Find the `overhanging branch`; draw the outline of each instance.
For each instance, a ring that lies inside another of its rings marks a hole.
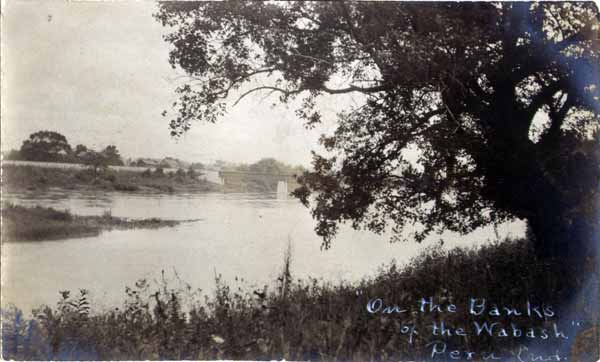
[[[534,96],[529,105],[525,110],[526,118],[532,120],[535,115],[540,108],[545,104],[547,104],[552,100],[552,96],[563,88],[563,84],[560,80],[552,83],[544,88]]]
[[[301,87],[294,89],[286,89],[278,87],[272,86],[262,86],[250,89],[242,94],[233,104],[233,106],[237,105],[243,98],[252,93],[263,90],[269,90],[282,93],[286,96],[297,94],[307,90],[315,90],[324,92],[330,94],[342,94],[354,92],[369,93],[375,93],[391,89],[391,86],[384,85],[369,87],[362,87],[351,85],[349,87],[336,89],[324,86],[316,88],[306,87]]]

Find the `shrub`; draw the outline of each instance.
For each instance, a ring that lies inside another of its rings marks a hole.
[[[176,172],[176,176],[178,176],[180,178],[185,178],[186,174],[186,171],[180,168],[178,168]]]
[[[140,190],[138,189],[140,188],[136,185],[120,183],[116,183],[113,185],[115,190],[119,191],[132,192]]]
[[[107,173],[104,177],[104,179],[112,183],[115,183],[117,180],[117,175],[115,173],[111,172],[109,173]]]
[[[89,168],[85,168],[87,169],[83,169],[76,172],[75,177],[80,181],[86,183],[90,183],[96,179],[96,175],[94,171]]]

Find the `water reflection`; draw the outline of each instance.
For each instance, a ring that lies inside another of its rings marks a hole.
[[[394,259],[400,262],[407,260],[428,244],[389,244],[387,235],[379,236],[342,227],[331,249],[327,251],[320,251],[321,240],[313,232],[314,224],[307,209],[293,198],[278,199],[276,194],[231,194],[217,193],[195,194],[136,194],[116,192],[67,192],[56,190],[2,195],[4,200],[27,206],[38,205],[70,210],[75,215],[99,215],[109,210],[113,216],[135,218],[158,217],[168,219],[198,219],[202,221],[156,230],[134,230],[105,232],[95,237],[46,242],[4,244],[2,252],[2,304],[13,303],[27,310],[42,303],[56,303],[59,290],[90,289],[94,297],[106,305],[120,304],[124,297],[124,288],[141,278],[154,279],[163,270],[170,271],[176,269],[182,280],[189,282],[193,287],[210,291],[214,286],[214,271],[223,274],[224,280],[231,281],[240,276],[260,286],[272,283],[280,269],[288,239],[292,241],[294,250],[292,272],[294,277],[316,277],[332,281],[357,280],[376,271],[377,267]],[[446,236],[446,246],[467,245],[493,238],[493,232],[489,229],[466,237],[451,235]],[[500,234],[515,233],[515,226],[508,225],[499,230]]]

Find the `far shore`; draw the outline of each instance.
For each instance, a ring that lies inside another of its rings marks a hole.
[[[2,205],[2,242],[42,241],[94,236],[99,235],[103,230],[122,229],[152,229],[166,227],[173,227],[183,222],[190,222],[198,220],[181,221],[177,220],[165,220],[156,218],[138,219],[130,219],[115,217],[107,213],[101,216],[82,216],[74,215],[67,211],[56,210],[52,208],[36,207],[26,207],[7,203]]]
[[[270,162],[281,168],[288,168],[283,171],[284,176],[277,178],[282,174],[265,172],[226,170],[227,176],[222,176],[220,172],[213,169],[165,169],[158,167],[107,166],[103,168],[95,168],[81,164],[50,162],[18,161],[3,161],[1,191],[5,193],[15,193],[56,189],[68,191],[113,191],[146,194],[156,193],[165,194],[181,194],[214,192],[237,193],[278,193],[280,184],[283,178],[287,182],[282,192],[290,192],[299,186],[293,172],[303,172],[270,159],[265,159],[249,166],[252,167]]]
[[[3,163],[2,192],[17,192],[42,190],[50,188],[59,188],[67,190],[97,190],[106,191],[139,192],[143,193],[154,192],[166,193],[213,192],[222,190],[222,186],[200,177],[200,171],[194,174],[181,170],[174,172],[166,172],[162,169],[146,169],[142,172],[130,170],[130,168],[108,168],[99,170],[85,167],[40,167],[36,165],[9,164]]]

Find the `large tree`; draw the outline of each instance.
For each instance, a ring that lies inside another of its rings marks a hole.
[[[316,105],[318,95],[364,93],[365,104],[340,114],[336,132],[321,139],[329,154],[314,156],[314,171],[302,176],[303,188],[296,193],[305,204],[310,204],[326,248],[342,222],[380,232],[391,226],[398,237],[406,224],[414,224],[418,231],[412,236],[419,241],[433,231],[450,230],[466,234],[479,227],[516,218],[528,220],[539,254],[580,256],[591,252],[598,237],[600,84],[598,10],[593,3],[449,3],[347,2],[279,2],[161,3],[156,18],[174,30],[165,39],[172,44],[169,61],[188,75],[187,81],[175,90],[179,94],[170,123],[173,136],[187,132],[194,120],[215,122],[230,104],[254,92],[278,93],[281,102],[302,99],[297,115],[311,125],[322,120]]]
[[[108,145],[101,153],[102,155],[106,160],[107,165],[121,166],[124,165],[120,154],[117,148],[113,145]]]
[[[29,138],[24,141],[20,149],[20,155],[24,160],[33,161],[58,162],[65,162],[69,160],[72,150],[65,136],[59,133],[52,131],[39,131],[30,135]]]

